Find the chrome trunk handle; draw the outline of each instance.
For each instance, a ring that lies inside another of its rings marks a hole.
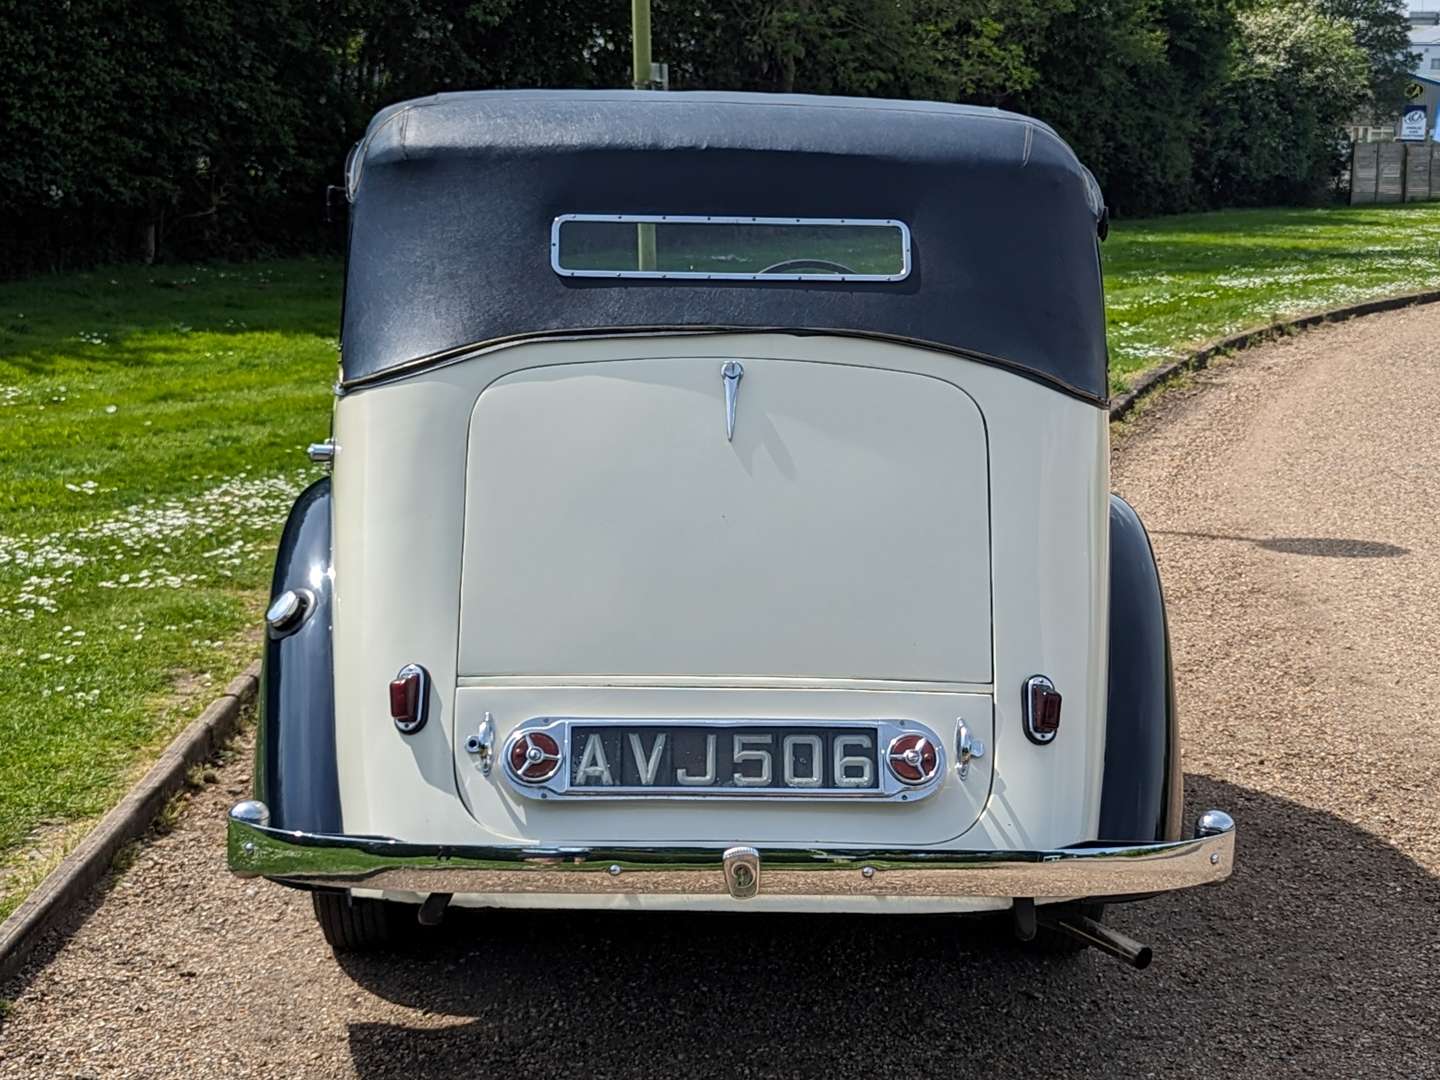
[[[968,777],[969,765],[972,760],[983,757],[985,753],[985,746],[983,741],[973,735],[963,720],[958,720],[956,731],[956,751],[958,776],[962,781]]]

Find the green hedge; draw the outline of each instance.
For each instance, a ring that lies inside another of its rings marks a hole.
[[[623,86],[629,81],[629,3],[617,0],[42,0],[0,6],[0,275],[111,259],[248,255],[325,247],[334,242],[321,217],[324,190],[373,110],[388,102],[445,89],[530,86]],[[1408,63],[1400,0],[706,0],[654,0],[655,56],[670,63],[673,87],[778,90],[963,100],[1020,109],[1053,122],[1096,173],[1118,215],[1134,215],[1227,205],[1313,201],[1323,197],[1341,165],[1341,125],[1366,105],[1388,114],[1397,106]]]

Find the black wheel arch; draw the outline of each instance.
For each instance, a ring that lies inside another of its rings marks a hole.
[[[1108,667],[1106,741],[1099,840],[1128,843],[1179,838],[1183,808],[1183,777],[1168,628],[1163,591],[1150,539],[1137,513],[1123,498],[1110,496],[1110,561]]]
[[[272,583],[271,600],[292,589],[305,597],[305,612],[298,624],[279,633],[267,624],[263,651],[254,778],[255,797],[267,805],[272,826],[321,833],[341,832],[335,737],[334,676],[332,639],[333,607],[331,480],[326,476],[312,483],[296,499],[282,533]]]

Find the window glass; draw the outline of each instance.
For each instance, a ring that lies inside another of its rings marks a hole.
[[[773,280],[899,280],[908,275],[910,266],[909,231],[903,223],[891,220],[765,218],[573,214],[556,218],[551,233],[552,268],[564,276]]]

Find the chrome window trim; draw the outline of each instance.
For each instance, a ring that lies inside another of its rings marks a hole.
[[[897,282],[908,278],[912,269],[911,236],[908,225],[897,219],[777,217],[701,215],[596,214],[570,213],[557,216],[551,224],[550,257],[552,270],[560,277],[615,279],[748,281]],[[816,225],[891,227],[901,232],[902,267],[899,273],[889,275],[800,273],[781,274],[741,273],[711,273],[695,271],[590,270],[566,268],[560,264],[560,234],[563,224],[574,221],[608,222],[626,224],[666,223],[697,224]]]
[[[577,802],[663,799],[667,801],[709,801],[742,799],[763,802],[917,802],[935,793],[945,781],[948,752],[942,739],[926,725],[912,720],[880,719],[853,720],[734,717],[725,718],[540,716],[523,721],[507,736],[500,756],[503,763],[501,771],[509,791],[529,799],[554,799]],[[570,726],[613,726],[626,731],[641,727],[766,728],[789,731],[799,728],[852,729],[875,733],[874,764],[877,771],[877,786],[864,788],[803,788],[757,787],[707,788],[670,786],[576,786],[570,781],[574,771],[571,755]],[[537,731],[549,733],[561,746],[564,767],[541,783],[526,783],[516,779],[509,768],[510,749],[522,738]],[[922,735],[937,748],[937,766],[931,778],[915,785],[903,782],[887,768],[885,754],[896,736],[913,733]]]

